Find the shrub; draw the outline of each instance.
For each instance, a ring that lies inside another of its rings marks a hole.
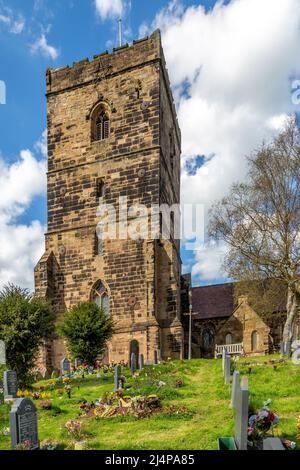
[[[73,358],[80,357],[82,361],[88,364],[94,364],[98,356],[104,352],[108,340],[112,337],[113,331],[113,323],[111,318],[107,316],[105,312],[94,303],[90,302],[83,302],[73,307],[66,315],[63,319],[58,329],[60,333],[66,340],[68,348]]]
[[[39,348],[45,340],[50,339],[54,330],[54,315],[50,306],[45,300],[33,297],[26,289],[22,289],[9,283],[0,293],[0,339],[6,342],[6,349],[7,363],[8,367],[16,372],[18,377],[18,382],[21,387],[28,385],[31,381],[31,372],[34,367]]]

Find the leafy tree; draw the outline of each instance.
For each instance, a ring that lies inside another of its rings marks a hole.
[[[265,279],[250,281],[248,280],[239,282],[234,285],[234,293],[235,303],[237,304],[240,296],[246,296],[251,307],[263,317],[269,319],[271,315],[285,311],[286,305],[286,301],[287,293],[286,286],[283,282],[276,279],[268,279],[266,280]]]
[[[58,329],[60,333],[66,340],[68,349],[72,355],[73,359],[78,358],[89,364],[94,364],[98,356],[104,353],[107,342],[113,335],[113,323],[111,318],[100,308],[95,303],[89,302],[82,302],[73,307],[62,320]]]
[[[227,197],[216,203],[211,210],[209,232],[212,237],[224,240],[228,246],[228,252],[224,261],[224,269],[232,279],[245,282],[275,279],[283,286],[281,293],[285,298],[287,315],[283,335],[283,342],[292,341],[294,327],[298,312],[300,300],[300,235],[299,231],[300,215],[300,132],[294,119],[290,119],[279,136],[275,138],[268,144],[264,143],[248,160],[248,176],[245,183],[238,183],[233,185]]]
[[[0,293],[0,339],[4,341],[6,346],[7,365],[17,373],[19,385],[24,386],[30,384],[30,373],[34,366],[38,355],[39,347],[43,344],[45,340],[50,339],[54,331],[54,322],[55,318],[51,307],[45,300],[33,297],[28,290],[21,288],[11,284],[7,284]]]

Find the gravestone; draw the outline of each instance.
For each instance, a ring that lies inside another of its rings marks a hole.
[[[248,378],[244,377],[241,382],[241,386],[237,387],[236,393],[235,408],[235,439],[238,450],[247,450],[248,424],[249,400],[249,395]]]
[[[231,373],[231,359],[229,355],[226,355],[225,358],[224,372],[224,376],[225,384],[230,385]]]
[[[233,376],[232,388],[231,395],[231,407],[234,408],[235,408],[236,402],[237,391],[240,386],[240,372],[238,371],[234,371]]]
[[[71,371],[71,366],[70,362],[67,358],[63,358],[65,359],[62,359],[60,364],[61,366],[61,374],[62,376],[66,375],[70,375]]]
[[[114,386],[115,386],[114,390],[116,391],[120,389],[120,383],[121,367],[120,365],[116,365],[115,367],[114,378]]]
[[[12,449],[15,449],[17,445],[27,442],[31,442],[31,450],[35,450],[39,449],[38,429],[38,425],[37,412],[36,408],[32,401],[26,398],[19,398],[14,404],[10,412],[10,422],[11,444]]]
[[[157,365],[158,363],[158,353],[156,349],[154,352],[154,364]]]
[[[222,369],[224,372],[225,365],[226,349],[227,348],[223,348],[222,353]]]
[[[144,356],[145,355],[141,354],[139,356],[139,368],[141,371],[144,367]]]
[[[278,438],[265,438],[263,441],[263,450],[285,450],[285,449],[280,439]]]
[[[6,363],[6,347],[4,341],[1,340],[0,343],[0,365],[5,365]]]
[[[136,370],[136,357],[135,353],[132,353],[131,356],[130,362],[130,366],[132,374],[134,374]]]
[[[4,399],[5,401],[9,401],[13,400],[17,398],[18,386],[17,379],[17,375],[15,371],[10,371],[10,370],[4,372],[4,381],[3,379],[4,385]]]

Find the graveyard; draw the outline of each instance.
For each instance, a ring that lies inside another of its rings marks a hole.
[[[222,371],[223,359],[208,360],[198,359],[187,361],[170,361],[155,365],[147,365],[141,370],[132,371],[126,367],[121,367],[116,378],[114,368],[81,371],[75,376],[42,380],[32,384],[31,388],[18,392],[13,404],[12,400],[0,404],[0,450],[10,450],[12,439],[9,420],[10,411],[18,406],[18,401],[27,398],[36,409],[38,424],[38,438],[41,449],[71,450],[75,449],[104,450],[217,450],[219,437],[234,437],[236,432],[235,411],[231,404],[232,392],[228,381],[232,382],[232,373],[239,371],[241,380],[248,379],[249,397],[249,415],[261,409],[265,401],[271,400],[270,408],[279,419],[278,424],[266,434],[296,442],[296,449],[300,449],[299,422],[300,398],[299,394],[300,370],[291,360],[281,359],[279,355],[231,360],[231,379]],[[122,381],[123,391],[117,390],[116,379]],[[1,365],[1,377],[6,368]]]

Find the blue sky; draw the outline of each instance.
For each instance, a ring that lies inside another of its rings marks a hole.
[[[233,181],[245,174],[244,155],[266,135],[277,132],[285,115],[293,111],[289,98],[289,76],[297,77],[299,69],[299,29],[295,25],[298,20],[297,0],[279,0],[274,8],[270,0],[240,0],[219,2],[217,7],[214,1],[166,0],[110,0],[111,9],[105,10],[106,0],[74,0],[0,0],[0,80],[5,81],[7,90],[6,105],[0,105],[0,182],[2,188],[0,195],[0,284],[9,280],[32,287],[31,269],[42,249],[43,241],[41,234],[46,223],[46,210],[43,143],[42,135],[46,127],[45,72],[48,67],[59,67],[117,46],[117,9],[123,7],[124,38],[130,42],[140,36],[142,32],[151,32],[156,26],[161,29],[183,137],[183,201],[204,204],[206,214],[214,197],[221,197]],[[224,277],[220,270],[220,258],[225,248],[207,245],[197,252],[181,251],[185,270],[193,270],[194,284],[219,283]],[[16,172],[26,174],[24,186],[14,186]],[[270,52],[275,55],[270,36],[276,38],[277,56],[270,59]],[[24,241],[20,241],[17,235],[20,228],[24,233]],[[15,261],[8,266],[7,252]],[[20,153],[27,149],[31,152],[22,157]],[[284,34],[288,30],[289,38],[284,40]],[[291,23],[291,13],[296,21]]]

